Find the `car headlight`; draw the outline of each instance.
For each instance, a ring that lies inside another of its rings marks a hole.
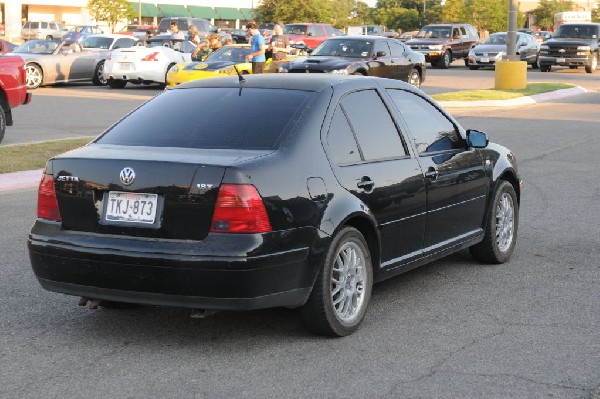
[[[287,73],[289,72],[287,67],[281,66],[279,66],[278,71],[278,73]]]
[[[328,73],[333,74],[335,74],[348,75],[348,71],[345,69],[338,69],[336,70],[332,70],[328,71]]]
[[[545,45],[541,45],[540,48],[540,50],[548,50],[549,48],[549,46]]]
[[[589,51],[591,50],[590,46],[578,46],[577,48],[578,52],[579,50],[584,51]]]
[[[225,67],[227,68],[222,68],[216,71],[217,73],[224,74],[231,74],[233,71],[233,67]]]
[[[169,70],[168,73],[176,73],[180,70],[179,69],[178,65],[176,65],[172,66]]]
[[[444,45],[430,45],[429,48],[431,50],[436,50],[438,51],[442,50],[443,46]]]

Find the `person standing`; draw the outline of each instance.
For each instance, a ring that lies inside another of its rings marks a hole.
[[[273,31],[273,35],[271,39],[270,48],[272,52],[272,60],[269,66],[269,72],[273,73],[277,73],[280,65],[284,62],[291,49],[288,37],[283,34],[283,27],[279,24],[275,24]]]
[[[184,33],[179,31],[179,27],[178,26],[177,21],[171,21],[170,25],[171,37],[173,39],[185,40],[185,35],[183,34]]]
[[[266,61],[265,53],[266,47],[264,39],[257,28],[256,22],[250,21],[246,27],[250,33],[251,39],[250,41],[251,45],[251,52],[246,57],[246,62],[252,62],[252,74],[259,74],[263,73],[265,61]]]
[[[188,33],[186,36],[186,40],[190,41],[196,45],[200,44],[201,39],[200,38],[198,34],[198,31],[195,25],[190,25],[188,29]]]

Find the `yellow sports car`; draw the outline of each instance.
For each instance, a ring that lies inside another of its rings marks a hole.
[[[181,83],[187,82],[192,80],[208,78],[217,76],[236,75],[236,72],[233,66],[235,65],[239,72],[243,74],[252,74],[252,64],[245,61],[247,56],[250,52],[250,45],[227,45],[211,54],[203,61],[198,61],[179,63],[172,67],[167,74],[167,82],[169,86],[174,86]],[[267,70],[267,65],[264,69]]]

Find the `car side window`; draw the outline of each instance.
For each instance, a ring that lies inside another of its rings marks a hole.
[[[388,42],[389,46],[390,46],[391,54],[394,57],[401,57],[406,51],[406,47],[402,43],[394,41],[393,42],[392,40]]]
[[[42,22],[41,25],[41,29],[48,29],[48,23],[46,22]]]
[[[385,57],[389,57],[391,53],[390,49],[387,43],[387,41],[383,40],[377,40],[375,41],[374,52],[376,54],[380,52],[380,51],[385,52]]]
[[[468,36],[467,33],[466,28],[463,26],[460,27],[461,36],[464,38]]]
[[[317,26],[313,25],[314,26],[309,26],[309,35],[316,36],[324,36],[323,28],[321,26]]]
[[[338,106],[333,116],[329,131],[327,138],[327,142],[334,161],[340,165],[360,162],[362,160],[356,141],[356,139],[349,124],[345,114],[342,108]]]
[[[382,100],[375,90],[364,90],[349,94],[341,100],[341,106],[349,120],[352,129],[356,137],[364,160],[371,161],[402,157],[408,155],[404,146],[397,128],[387,108]]]
[[[436,152],[455,150],[465,150],[465,145],[461,137],[454,124],[440,111],[430,103],[423,98],[417,95],[404,90],[396,89],[389,89],[387,90],[406,123],[415,143],[415,146],[419,155],[425,155]]]

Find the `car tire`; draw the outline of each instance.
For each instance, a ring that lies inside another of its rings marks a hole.
[[[448,69],[452,61],[452,56],[451,51],[446,51],[441,59],[438,61],[437,66],[442,69]]]
[[[548,65],[540,64],[540,71],[543,72],[550,72],[551,70],[551,65]]]
[[[500,180],[489,209],[484,239],[479,243],[469,248],[470,252],[477,260],[489,263],[503,263],[509,259],[515,247],[518,227],[518,203],[516,194],[513,186],[508,181]]]
[[[93,83],[94,85],[99,86],[104,86],[107,84],[107,80],[103,78],[103,73],[105,61],[101,60],[97,65],[94,72]]]
[[[45,39],[48,40],[52,40],[53,38],[53,36],[51,35],[47,35]]]
[[[324,263],[319,273],[308,301],[300,309],[301,319],[308,330],[317,334],[338,337],[349,335],[357,329],[364,318],[370,300],[373,281],[373,272],[370,254],[366,241],[361,233],[353,227],[344,227],[333,239],[326,255]]]
[[[569,66],[569,69],[578,69],[578,66],[576,65],[573,65]]]
[[[408,75],[408,79],[407,82],[415,87],[420,88],[421,82],[421,76],[418,70],[411,68],[411,69]]]
[[[32,90],[38,88],[42,84],[43,80],[43,72],[40,66],[34,63],[30,63],[26,65],[26,83],[27,89]]]
[[[127,81],[118,79],[111,79],[107,81],[107,84],[110,88],[115,89],[121,89],[125,87],[127,83]]]
[[[464,61],[465,67],[469,67],[470,65],[469,66],[469,62],[468,58],[464,58]]]
[[[531,65],[532,69],[539,69],[540,67],[537,57],[534,62]]]
[[[177,64],[173,63],[170,63],[172,64],[169,64],[164,75],[164,83],[159,83],[159,87],[161,90],[166,88],[168,84],[167,79],[167,75],[169,70],[175,65]]]
[[[1,143],[5,135],[6,125],[7,127],[7,122],[5,113],[3,105],[0,102],[0,143]]]
[[[594,53],[593,52],[590,66],[585,66],[585,69],[586,73],[592,73],[597,69],[598,63],[598,57],[599,57],[598,53]]]

